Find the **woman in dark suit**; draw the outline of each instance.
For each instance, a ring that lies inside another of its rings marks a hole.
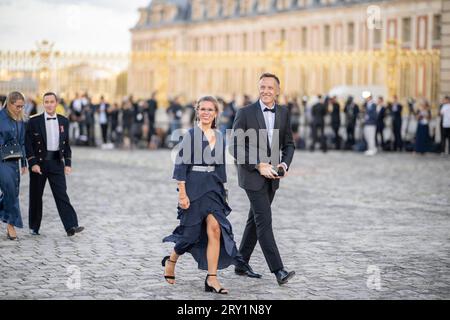
[[[0,163],[0,220],[7,224],[7,238],[13,241],[18,240],[15,228],[23,228],[23,224],[19,204],[19,193],[20,173],[24,174],[27,172],[24,146],[25,138],[25,130],[23,120],[23,111],[25,103],[25,97],[20,92],[11,92],[8,96],[3,109],[0,112],[0,148],[2,148]],[[10,149],[14,144],[16,149]],[[21,160],[21,169],[18,161]],[[8,147],[9,152],[5,152]]]
[[[235,243],[231,225],[227,218],[231,211],[227,203],[224,185],[226,181],[225,158],[225,147],[224,140],[221,134],[216,128],[216,120],[219,113],[218,101],[212,97],[204,97],[199,100],[196,108],[198,124],[184,136],[175,166],[173,178],[178,181],[179,198],[178,217],[180,224],[170,236],[164,238],[163,242],[175,242],[175,247],[171,254],[163,259],[162,264],[165,268],[165,277],[168,283],[175,284],[175,265],[179,257],[188,251],[198,263],[198,269],[209,271],[205,281],[205,291],[228,295],[228,290],[222,288],[217,276],[217,270],[226,268],[232,264],[236,265],[239,254]]]

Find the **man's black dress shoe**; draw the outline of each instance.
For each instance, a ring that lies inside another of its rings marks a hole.
[[[38,231],[34,230],[31,229],[30,232],[31,235],[35,236],[39,236],[40,234]]]
[[[274,273],[276,277],[278,284],[281,285],[285,284],[295,275],[295,271],[287,272],[284,268],[279,270]]]
[[[74,236],[77,233],[79,233],[83,231],[84,229],[84,227],[74,227],[70,229],[67,232],[67,236],[72,237],[70,236]]]
[[[246,276],[252,278],[262,278],[262,275],[259,274],[254,272],[248,263],[243,263],[238,266],[236,266],[235,270],[235,274],[242,276]]]

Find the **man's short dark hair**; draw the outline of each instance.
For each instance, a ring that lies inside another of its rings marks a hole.
[[[281,86],[281,83],[278,77],[274,74],[269,73],[265,73],[261,75],[260,80],[262,80],[264,78],[271,78],[275,79],[279,86],[280,84]]]
[[[54,96],[56,100],[57,101],[58,101],[58,97],[57,97],[56,93],[52,92],[48,92],[44,94],[43,99],[44,99],[49,96]]]

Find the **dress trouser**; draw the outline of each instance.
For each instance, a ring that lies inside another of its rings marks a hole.
[[[384,142],[384,137],[383,133],[384,129],[384,126],[377,126],[376,129],[376,138],[375,140],[376,146],[381,146],[379,147],[383,148],[385,143]],[[380,137],[381,141],[382,142],[379,142],[378,137]]]
[[[347,140],[349,145],[354,145],[355,143],[354,132],[355,134],[355,126],[353,125],[348,125],[347,128]]]
[[[448,154],[450,154],[450,127],[447,128],[443,127],[441,129],[441,152],[444,153],[445,153],[446,149],[446,143],[448,140]]]
[[[264,255],[271,272],[275,272],[283,268],[283,264],[275,241],[272,225],[272,214],[271,207],[276,191],[272,187],[272,181],[266,180],[262,189],[258,191],[254,191],[246,190],[247,195],[251,203],[251,207],[239,250],[244,260],[248,263],[258,240]]]
[[[364,137],[367,143],[367,150],[370,151],[377,151],[375,140],[376,130],[376,126],[374,125],[365,125],[364,130]]]
[[[47,179],[48,179],[56,204],[59,215],[66,231],[74,227],[78,227],[78,221],[76,213],[70,202],[67,192],[66,180],[64,170],[64,163],[60,160],[47,160],[42,163],[41,168],[42,175],[32,172],[30,174],[30,195],[29,218],[29,226],[31,230],[39,231],[41,224],[43,207],[42,202],[42,198]]]
[[[394,121],[393,125],[394,141],[394,151],[399,150],[401,151],[403,148],[403,143],[401,135],[401,129],[402,125],[401,121]]]
[[[108,123],[104,124],[101,124],[102,140],[105,145],[108,141],[108,125],[109,127]]]
[[[320,142],[321,146],[321,148],[323,151],[327,151],[327,145],[326,138],[324,133],[325,127],[324,129],[324,125],[318,124],[313,124],[312,127],[312,132],[313,142],[310,148],[312,150],[314,150],[317,142]],[[320,131],[320,141],[318,136]]]

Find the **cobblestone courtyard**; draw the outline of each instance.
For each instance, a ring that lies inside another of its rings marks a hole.
[[[410,154],[380,154],[370,159],[361,154],[332,152],[328,154],[297,152],[288,178],[283,181],[273,206],[274,230],[281,254],[288,269],[297,271],[297,275],[287,286],[279,287],[269,270],[258,246],[250,262],[254,269],[264,275],[258,280],[235,276],[232,267],[221,272],[222,282],[231,292],[228,299],[450,299],[450,158],[435,155],[417,156]],[[27,229],[19,230],[20,243],[7,242],[4,224],[0,236],[0,299],[222,299],[203,292],[204,272],[197,270],[193,259],[187,255],[181,258],[177,267],[177,284],[171,287],[164,282],[160,261],[171,249],[170,244],[162,244],[160,240],[176,227],[176,184],[171,180],[172,166],[169,151],[106,151],[74,148],[74,173],[68,180],[70,198],[86,231],[71,238],[66,237],[48,185],[44,197],[44,217],[40,237],[31,237]],[[248,202],[244,192],[238,188],[235,168],[229,165],[230,206],[234,209],[230,216],[236,240],[239,245],[248,211]],[[22,178],[21,193],[22,216],[26,226],[28,219],[28,176]]]

